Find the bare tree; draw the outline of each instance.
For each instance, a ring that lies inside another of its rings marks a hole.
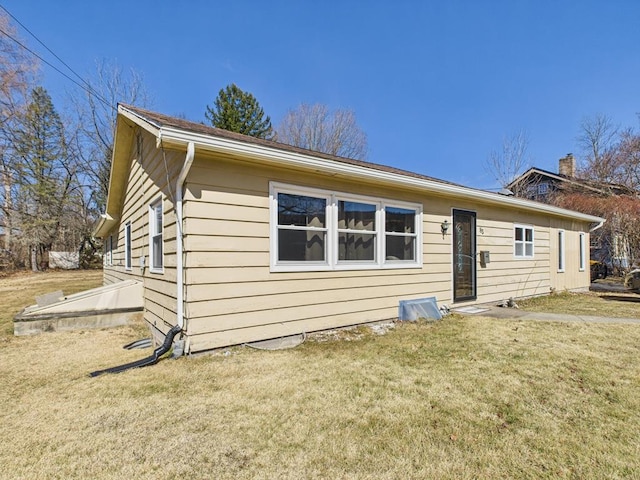
[[[618,182],[635,191],[640,193],[640,134],[636,133],[631,129],[626,129],[620,133],[616,151],[618,158],[619,173],[618,178]]]
[[[281,142],[299,147],[333,155],[362,160],[366,159],[368,146],[367,141],[367,136],[357,124],[355,113],[350,110],[340,109],[330,112],[327,106],[322,104],[301,104],[297,109],[288,111],[276,131],[276,139]]]
[[[77,150],[85,167],[85,174],[93,187],[93,199],[99,209],[103,210],[107,195],[113,146],[117,107],[118,102],[146,107],[151,100],[144,86],[142,75],[132,69],[125,71],[116,63],[105,60],[96,61],[96,69],[94,75],[87,81],[88,87],[83,98],[79,100],[72,96],[71,100],[75,107],[78,119],[77,140]]]
[[[521,129],[509,135],[503,136],[502,149],[491,151],[487,159],[485,166],[486,170],[491,174],[501,187],[505,187],[511,183],[518,175],[531,166],[531,159],[528,153],[529,141],[529,137],[526,131]],[[517,191],[512,193],[518,195]]]
[[[584,165],[581,171],[581,175],[595,181],[613,183],[618,180],[619,172],[619,159],[616,152],[619,131],[619,127],[612,122],[611,118],[603,114],[597,114],[590,117],[585,117],[580,124],[580,132],[577,141],[584,159]]]

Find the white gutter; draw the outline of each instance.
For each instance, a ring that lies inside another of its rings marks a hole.
[[[592,233],[597,230],[601,228],[605,222],[607,220],[603,219],[597,224],[597,225],[591,228],[590,228],[589,232]]]
[[[496,205],[509,205],[529,211],[542,212],[566,218],[570,218],[593,223],[602,222],[602,218],[556,207],[552,205],[535,202],[515,197],[507,197],[490,192],[406,175],[348,163],[342,163],[296,152],[291,152],[209,135],[181,130],[174,127],[162,127],[163,142],[181,144],[195,142],[204,150],[259,160],[282,165],[309,168],[328,173],[343,175],[361,179],[366,178],[380,182],[385,182],[447,196],[454,196]]]
[[[187,147],[187,151],[184,163],[176,182],[176,198],[175,202],[177,234],[176,237],[177,243],[176,247],[177,289],[177,324],[182,330],[184,327],[184,276],[183,253],[183,187],[188,173],[193,163],[195,152],[195,146],[193,142],[188,142]]]

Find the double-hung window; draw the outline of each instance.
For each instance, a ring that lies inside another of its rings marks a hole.
[[[416,218],[416,210],[413,209],[387,205],[384,209],[385,219],[385,260],[389,262],[416,262],[417,241]]]
[[[355,201],[337,200],[338,220],[337,230],[338,236],[338,262],[361,262],[370,263],[376,261],[378,237],[376,217],[378,216],[378,205],[374,203],[366,203]]]
[[[421,205],[390,201],[385,199],[352,195],[344,193],[272,183],[270,188],[271,210],[271,271],[351,270],[381,268],[421,267],[421,224],[422,214]]]
[[[150,246],[149,250],[150,264],[150,272],[161,273],[163,272],[163,219],[162,200],[160,199],[150,205],[149,212],[149,234]]]
[[[532,226],[518,225],[514,225],[514,257],[517,258],[528,259],[534,257],[534,230]]]
[[[131,270],[132,266],[132,248],[131,233],[132,231],[131,226],[131,222],[127,222],[125,225],[124,235],[125,239],[125,270]]]
[[[328,197],[280,192],[277,196],[277,253],[276,262],[281,263],[303,263],[324,265],[327,260],[327,213]]]

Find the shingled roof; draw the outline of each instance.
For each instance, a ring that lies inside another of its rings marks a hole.
[[[451,182],[410,171],[389,166],[365,161],[337,156],[293,146],[272,140],[268,140],[245,135],[198,123],[154,112],[130,105],[120,104],[121,107],[136,115],[159,128],[170,127],[194,133],[213,136],[266,147],[289,152],[312,156],[346,164],[422,179],[444,184],[462,186]]]

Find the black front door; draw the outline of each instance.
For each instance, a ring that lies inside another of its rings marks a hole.
[[[454,301],[473,300],[477,299],[476,288],[476,216],[475,212],[460,210],[453,210],[453,279]]]

